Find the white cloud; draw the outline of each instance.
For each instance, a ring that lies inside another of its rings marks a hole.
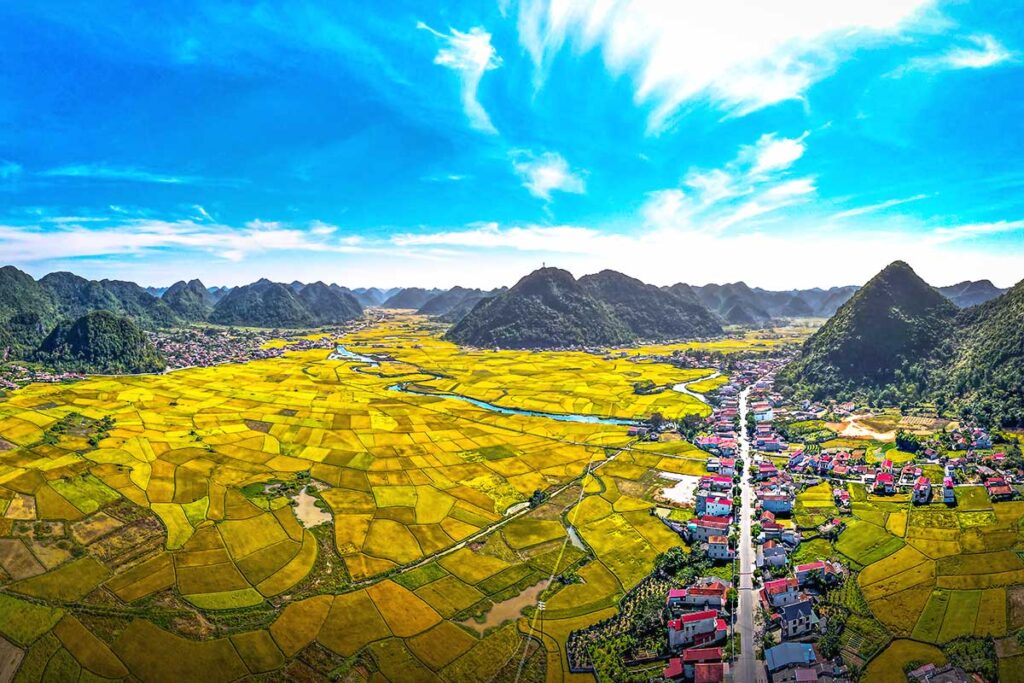
[[[733,159],[719,169],[691,169],[684,177],[681,188],[670,188],[649,193],[641,212],[650,224],[663,227],[685,227],[704,230],[721,230],[735,226],[795,204],[802,203],[817,190],[812,176],[791,177],[790,169],[805,153],[807,133],[795,138],[779,137],[777,132],[761,135],[754,144],[742,146]]]
[[[35,225],[0,225],[0,251],[9,263],[27,263],[67,258],[102,257],[145,254],[170,250],[178,252],[198,252],[233,261],[240,261],[253,255],[286,251],[361,253],[375,250],[360,245],[362,239],[356,236],[333,238],[334,227],[318,222],[306,227],[288,226],[281,223],[253,220],[240,227],[217,223],[199,222],[190,219],[173,221],[145,219],[107,220],[105,225],[96,225],[96,220],[91,218],[59,217],[45,228]]]
[[[215,184],[233,183],[226,181],[215,181],[197,176],[160,173],[131,167],[116,167],[103,164],[78,164],[59,167],[42,171],[38,174],[45,177],[83,178],[161,184],[176,184],[195,185],[217,183]]]
[[[809,87],[829,75],[838,63],[862,46],[896,35],[923,15],[932,0],[864,0],[857,2],[814,0],[791,0],[782,7],[775,3],[753,3],[746,0],[720,0],[716,2],[684,2],[680,0],[598,0],[574,3],[563,0],[519,0],[518,27],[520,42],[534,61],[537,84],[542,83],[552,59],[570,41],[577,54],[598,47],[612,76],[628,74],[634,82],[636,102],[651,106],[648,129],[658,132],[684,103],[702,99],[734,115],[742,115],[783,101],[803,98]]]
[[[925,71],[932,72],[967,69],[984,69],[1017,59],[1016,55],[1005,47],[992,35],[974,35],[967,38],[965,44],[955,46],[940,54],[914,58],[906,65],[889,74],[898,77],[910,71]]]
[[[502,62],[491,42],[491,34],[481,27],[475,27],[466,32],[450,28],[450,34],[442,33],[419,21],[416,27],[428,31],[442,41],[443,45],[434,58],[434,63],[456,71],[459,75],[461,83],[461,97],[463,109],[473,128],[480,131],[493,134],[497,132],[488,114],[478,99],[479,86],[485,72],[501,67]]]
[[[787,138],[777,138],[775,133],[762,135],[754,145],[741,151],[741,158],[748,158],[752,160],[751,174],[757,174],[787,169],[804,155],[805,147],[804,141],[808,134],[804,133],[801,137],[793,139]]]
[[[532,195],[549,201],[554,191],[576,194],[585,194],[586,188],[581,172],[572,170],[566,160],[558,153],[546,152],[537,156],[525,151],[518,151],[513,154],[513,168],[523,181],[523,185]]]
[[[494,249],[501,248],[528,251],[578,253],[580,242],[601,237],[601,233],[592,229],[573,226],[534,226],[501,228],[497,223],[492,222],[460,230],[418,234],[403,234],[392,236],[392,242],[396,245],[405,247],[414,246],[440,246]]]
[[[939,243],[973,239],[973,238],[1010,232],[1024,231],[1024,220],[1003,221],[998,221],[966,224],[936,228],[932,234],[931,241]]]
[[[839,212],[832,215],[831,220],[835,221],[881,211],[897,206],[917,201],[928,198],[931,195],[925,194],[919,194],[909,197],[897,199],[892,199],[868,205],[857,207]]]

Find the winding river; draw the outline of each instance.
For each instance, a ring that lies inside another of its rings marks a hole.
[[[542,417],[558,421],[579,423],[606,424],[625,426],[637,425],[640,421],[618,418],[579,414],[555,413],[522,409],[503,406],[459,394],[419,390],[411,387],[407,381],[388,386],[387,390],[416,395],[449,399],[461,401],[492,412],[507,415],[521,415],[535,417]],[[339,344],[334,352],[329,357],[330,359],[361,363],[374,367],[379,367],[379,361],[371,357],[354,352]]]
[[[529,410],[503,406],[459,394],[422,390],[411,387],[409,382],[400,382],[387,387],[388,390],[409,394],[449,399],[461,401],[492,412],[507,415],[519,415],[545,418],[565,422],[627,426],[639,425],[640,421],[621,418],[607,417],[585,414],[557,413]],[[339,344],[329,358],[331,359],[364,364],[370,367],[379,367],[380,361],[369,356],[354,352]],[[703,403],[708,403],[704,396],[689,389],[688,384],[717,377],[721,373],[716,373],[674,385],[673,390],[695,398]]]

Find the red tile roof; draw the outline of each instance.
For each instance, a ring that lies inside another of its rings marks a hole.
[[[687,663],[694,662],[698,662],[721,661],[723,654],[722,648],[717,647],[715,648],[691,648],[686,650],[683,654],[682,661]]]
[[[692,623],[717,618],[718,614],[717,610],[704,610],[704,611],[683,615],[678,621],[681,623]]]

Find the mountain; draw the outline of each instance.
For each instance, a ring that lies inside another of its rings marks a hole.
[[[178,316],[187,321],[201,321],[206,319],[212,311],[214,304],[214,298],[210,292],[200,280],[194,279],[187,282],[179,281],[175,283],[165,291],[161,298]]]
[[[279,327],[286,328],[309,327],[338,323],[362,316],[362,309],[354,298],[347,294],[333,290],[322,282],[304,285],[296,292],[292,286],[262,279],[249,285],[234,288],[216,303],[209,318],[211,322],[228,325],[259,327]]]
[[[58,319],[58,311],[50,291],[38,283],[29,275],[11,266],[0,267],[0,352],[0,358],[18,357],[35,348]]]
[[[304,286],[299,290],[298,297],[308,310],[317,325],[332,324],[354,319],[362,316],[362,308],[354,296],[346,292],[332,289],[320,281]]]
[[[934,390],[947,404],[956,406],[966,412],[997,424],[1024,426],[1024,355],[1024,280],[998,297],[959,313],[955,334],[950,336],[943,362],[939,364],[931,383]]]
[[[456,286],[430,298],[421,306],[417,312],[424,315],[442,316],[448,313],[454,308],[461,305],[468,299],[474,299],[479,302],[486,294],[480,289],[470,289]]]
[[[442,292],[444,290],[434,289],[428,290],[415,287],[402,289],[390,296],[379,305],[383,308],[396,309],[411,309],[418,310],[431,298]]]
[[[101,310],[119,312],[122,307],[117,297],[100,282],[88,280],[69,272],[53,272],[39,279],[39,284],[49,290],[61,317],[75,319],[90,311]]]
[[[70,323],[60,323],[44,340],[36,355],[37,359],[66,370],[110,374],[157,372],[164,370],[165,363],[145,334],[131,319],[106,311],[93,311]]]
[[[726,322],[732,324],[748,324],[766,322],[772,318],[771,314],[764,308],[758,296],[749,286],[742,282],[721,285],[711,284],[701,287],[692,287],[693,291],[700,303],[709,310],[716,313]]]
[[[912,383],[919,387],[926,386],[929,367],[950,332],[957,314],[955,306],[919,277],[906,263],[896,261],[885,268],[862,287],[804,344],[800,357],[779,374],[780,385],[801,389],[815,398],[845,395],[860,389],[878,389],[890,384]]]
[[[175,313],[166,302],[150,294],[143,288],[132,282],[105,279],[98,282],[118,300],[120,308],[118,312],[133,318],[137,323],[146,328],[158,328],[175,326],[181,322]]]
[[[369,288],[356,288],[350,292],[363,307],[376,307],[381,305],[390,295],[375,287]]]
[[[234,288],[220,300],[216,304],[210,316],[210,321],[218,324],[257,327],[304,327],[314,325],[313,316],[294,291],[287,285],[272,282],[266,279],[262,279],[254,283]]]
[[[950,286],[935,288],[960,308],[966,308],[987,302],[1001,295],[1008,290],[997,288],[990,280],[982,280],[978,281],[966,281]]]
[[[474,309],[447,332],[446,338],[458,343],[484,347],[532,348],[622,344],[632,340],[634,336],[625,324],[614,317],[610,309],[591,295],[566,271],[555,268],[541,268],[526,276],[506,292],[479,302]]]
[[[581,277],[577,283],[593,297],[607,306],[615,317],[623,323],[635,337],[645,339],[663,339],[703,337],[722,334],[721,327],[712,314],[704,307],[674,294],[670,290],[662,289],[612,270],[604,270],[598,273]]]

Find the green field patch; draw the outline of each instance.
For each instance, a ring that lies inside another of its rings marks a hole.
[[[85,557],[73,561],[47,573],[17,582],[10,586],[11,591],[46,600],[57,600],[67,602],[75,602],[91,592],[111,575],[110,569],[92,557]]]
[[[835,546],[838,551],[860,565],[869,565],[890,555],[905,545],[904,540],[889,533],[882,527],[859,519],[853,519],[849,523],[847,528],[840,536]]]
[[[255,606],[263,602],[264,598],[259,592],[252,588],[244,588],[238,590],[200,594],[184,595],[183,597],[191,603],[200,608],[213,610],[232,609]]]
[[[430,562],[411,570],[397,575],[393,580],[400,585],[408,589],[413,591],[422,586],[448,575],[448,573],[436,562]]]
[[[939,633],[938,642],[945,642],[961,636],[973,635],[981,598],[981,592],[964,590],[950,592],[942,626]]]
[[[945,591],[934,591],[920,616],[912,634],[915,639],[928,642],[938,642],[940,631],[942,627],[949,600],[949,593]]]
[[[944,665],[947,661],[945,655],[936,647],[923,643],[906,640],[894,640],[880,655],[872,660],[867,667],[865,680],[875,683],[906,683],[907,677],[904,671],[905,665],[914,662],[922,664],[932,663],[938,666]]]
[[[41,636],[51,630],[60,620],[64,613],[62,609],[40,605],[0,593],[0,633],[21,646],[28,646]]]
[[[565,538],[566,532],[561,522],[554,520],[535,519],[530,517],[520,517],[506,524],[502,529],[502,533],[509,546],[517,550],[527,548],[558,539]]]
[[[81,476],[64,478],[51,481],[50,486],[62,496],[70,502],[84,514],[90,514],[107,504],[119,500],[122,496],[91,474]]]

